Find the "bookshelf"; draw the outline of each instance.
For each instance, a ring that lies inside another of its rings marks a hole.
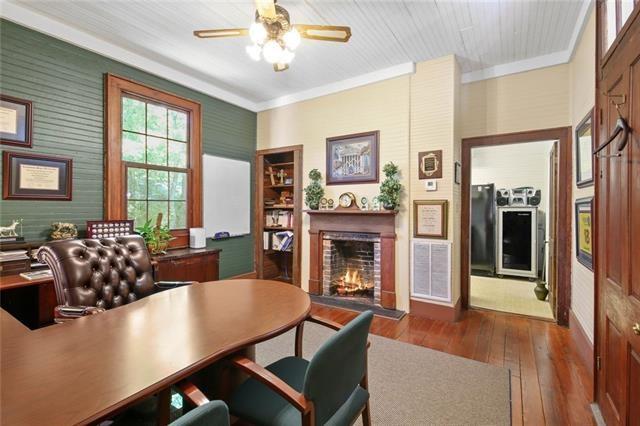
[[[256,151],[256,204],[254,225],[255,229],[255,266],[257,278],[277,280],[300,286],[301,282],[300,266],[301,262],[300,244],[303,197],[302,184],[302,145]],[[289,183],[286,179],[293,179]]]

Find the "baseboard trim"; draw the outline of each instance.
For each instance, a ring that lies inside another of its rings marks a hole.
[[[585,331],[572,310],[569,310],[569,326],[572,339],[576,346],[579,357],[587,368],[592,377],[594,373],[594,348]]]
[[[461,316],[461,299],[460,297],[454,306],[443,305],[420,299],[412,299],[410,301],[410,314],[415,316],[451,322],[457,322]]]
[[[236,279],[255,279],[257,278],[257,274],[255,270],[251,272],[234,276],[228,278],[226,278],[231,280]]]

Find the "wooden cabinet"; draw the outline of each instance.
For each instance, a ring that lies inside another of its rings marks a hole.
[[[215,281],[219,279],[219,249],[178,249],[170,250],[167,254],[153,257],[155,265],[155,281],[195,281],[202,282]]]

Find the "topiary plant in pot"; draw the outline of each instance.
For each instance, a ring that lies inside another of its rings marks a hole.
[[[309,178],[312,182],[304,189],[305,193],[305,204],[311,209],[316,211],[319,207],[320,201],[324,194],[324,189],[320,183],[322,176],[320,172],[316,169],[312,169],[309,173]]]
[[[392,162],[384,164],[383,171],[386,177],[380,187],[380,194],[378,198],[383,207],[387,210],[398,210],[400,203],[400,197],[402,190],[402,185],[400,181],[399,167]]]

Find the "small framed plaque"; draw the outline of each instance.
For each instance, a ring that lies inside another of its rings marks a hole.
[[[575,207],[576,247],[576,256],[578,261],[590,270],[593,271],[593,246],[592,223],[592,205],[593,197],[586,197],[575,200]]]
[[[44,155],[28,154],[19,152],[5,151],[3,155],[3,199],[64,200],[72,200],[72,159],[55,157]]]
[[[448,217],[448,200],[416,200],[414,203],[414,238],[447,239]]]
[[[0,143],[10,145],[18,146],[26,148],[31,148],[32,144],[32,102],[4,95],[0,95]]]
[[[427,151],[418,153],[419,161],[419,179],[437,179],[442,178],[442,150],[438,150],[434,151]]]

